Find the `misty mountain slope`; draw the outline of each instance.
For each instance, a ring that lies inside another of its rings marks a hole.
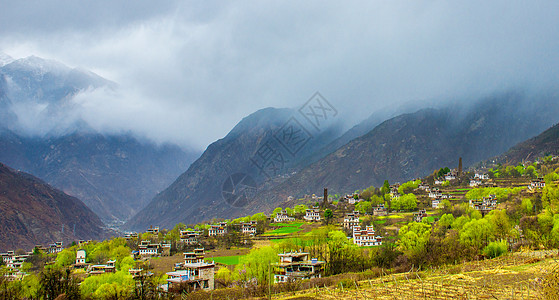
[[[274,135],[287,124],[292,116],[296,116],[296,110],[267,108],[258,111],[243,119],[231,130],[227,136],[211,144],[197,161],[170,186],[165,190],[156,196],[150,204],[127,223],[124,227],[136,230],[143,230],[145,226],[154,225],[170,227],[179,222],[191,223],[218,217],[228,217],[245,214],[251,209],[241,204],[229,205],[222,196],[222,188],[225,181],[231,176],[238,173],[248,174],[253,178],[256,185],[264,185],[270,182],[280,182],[286,179],[283,175],[298,170],[309,162],[299,159],[308,156],[317,150],[323,147],[337,137],[336,125],[326,128],[319,133],[313,132],[311,137],[294,156],[289,153],[279,145]],[[259,168],[258,153],[267,154],[269,150],[283,154],[284,162],[276,172],[268,170],[263,173]]]
[[[559,124],[556,124],[542,133],[534,137],[516,145],[502,155],[498,156],[495,160],[498,162],[516,165],[521,162],[528,160],[533,161],[537,158],[549,155],[555,155],[559,154]]]
[[[68,67],[58,62],[34,57],[10,61],[0,68],[0,152],[0,161],[13,167],[30,173],[73,196],[78,197],[105,221],[126,220],[142,208],[160,191],[173,182],[199,155],[196,151],[185,150],[175,145],[158,145],[148,141],[144,141],[128,133],[116,134],[101,134],[92,129],[73,111],[77,104],[73,100],[76,95],[85,90],[101,88],[115,89],[116,84],[86,70]]]
[[[0,134],[0,162],[10,163],[14,167],[36,175],[56,187],[73,196],[80,198],[89,207],[106,221],[127,219],[144,207],[158,192],[166,187],[187,167],[189,162],[195,159],[195,154],[185,152],[177,146],[158,146],[148,142],[141,142],[131,136],[106,136],[95,134],[76,133],[61,137],[41,139],[20,137],[12,133]]]
[[[463,157],[464,167],[504,152],[511,146],[541,131],[557,121],[559,109],[559,101],[547,98],[536,99],[514,94],[508,94],[482,101],[470,108],[458,106],[441,109],[425,109],[412,114],[406,114],[387,120],[365,135],[352,141],[324,158],[302,170],[284,182],[265,191],[256,196],[254,210],[268,211],[284,202],[287,196],[301,196],[305,194],[320,194],[325,186],[332,193],[346,193],[372,185],[380,186],[386,178],[391,182],[401,182],[424,176],[443,166],[456,167],[459,157]],[[265,200],[266,206],[257,206]]]
[[[67,244],[72,241],[103,238],[105,234],[101,220],[82,202],[78,199],[53,188],[42,181],[28,174],[15,171],[0,163],[0,250],[4,251],[21,248],[28,250],[38,244],[45,244],[57,241],[63,241]],[[64,225],[64,232],[61,231]]]

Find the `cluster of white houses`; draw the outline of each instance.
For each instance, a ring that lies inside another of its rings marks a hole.
[[[492,210],[496,209],[497,205],[498,201],[497,203],[496,195],[489,195],[488,197],[484,197],[481,199],[469,200],[469,205],[476,210],[480,211],[482,214],[486,214]]]
[[[29,256],[33,255],[33,251],[22,254],[17,254],[12,250],[11,250],[4,253],[0,253],[0,256],[4,265],[7,267],[6,271],[5,278],[10,281],[16,280],[20,280],[28,274],[21,269],[23,265]],[[44,247],[40,245],[36,245],[34,248],[49,254],[54,254],[58,253],[63,250],[63,242],[54,242]]]
[[[7,271],[4,277],[9,281],[21,280],[26,274],[22,269],[23,264],[26,260],[32,253],[20,254],[21,255],[15,254],[15,251],[9,251],[5,253],[0,253],[3,263],[7,266]]]

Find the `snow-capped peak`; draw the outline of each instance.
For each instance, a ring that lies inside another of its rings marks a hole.
[[[2,52],[0,52],[0,67],[1,67],[5,65],[15,60],[10,56]]]

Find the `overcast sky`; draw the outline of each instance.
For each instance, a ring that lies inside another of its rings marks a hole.
[[[72,67],[83,67],[120,84],[120,89],[113,93],[95,91],[81,95],[77,100],[83,103],[88,121],[95,127],[106,130],[130,130],[161,141],[168,140],[202,149],[215,140],[222,137],[243,117],[263,107],[299,107],[316,91],[320,91],[346,118],[352,113],[358,119],[366,117],[378,107],[402,102],[476,97],[513,88],[542,89],[557,86],[559,78],[559,1],[442,1],[218,1],[69,1],[0,1],[0,50],[16,58],[32,55],[58,60]]]

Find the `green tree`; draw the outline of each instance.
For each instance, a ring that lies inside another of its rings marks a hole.
[[[38,292],[40,298],[49,299],[53,299],[57,298],[60,294],[65,294],[67,299],[79,299],[81,298],[78,285],[74,278],[71,275],[71,270],[69,269],[46,268],[40,275],[40,288]]]
[[[251,250],[250,253],[245,256],[240,258],[239,264],[235,268],[235,274],[238,274],[239,279],[243,282],[247,282],[254,278],[261,283],[266,283],[270,280],[269,273],[271,267],[271,264],[279,261],[277,250],[270,246],[266,246],[261,248]]]
[[[392,200],[391,203],[391,208],[395,210],[412,210],[417,208],[417,198],[414,194],[410,193],[411,194],[406,194]]]
[[[489,242],[493,237],[493,230],[490,223],[485,219],[480,219],[478,220],[474,219],[469,222],[465,224],[460,232],[460,242],[465,245],[471,247],[478,249],[480,249],[489,243]]]
[[[424,223],[412,222],[407,225],[405,225],[400,229],[398,234],[399,238],[397,243],[399,250],[403,252],[411,258],[417,257],[423,255],[424,253],[431,234],[431,225]]]
[[[390,193],[390,185],[388,181],[389,180],[385,180],[383,185],[380,190],[380,191],[382,195],[386,195],[386,194]]]
[[[267,220],[267,216],[263,213],[257,213],[252,216],[251,215],[251,220],[254,221],[261,222],[265,222]]]
[[[325,219],[327,226],[333,217],[333,213],[332,210],[328,209],[326,209],[324,213],[324,214]]]
[[[298,205],[297,204],[294,208],[294,213],[299,216],[304,215],[306,211],[309,208],[306,205],[302,204]]]
[[[284,210],[280,207],[278,207],[274,209],[271,215],[272,219],[273,217],[274,219],[277,214],[278,213],[283,211]]]
[[[294,214],[294,210],[288,207],[285,209],[285,210],[288,216],[293,216]]]
[[[372,206],[371,202],[365,201],[361,201],[363,202],[357,202],[359,203],[355,204],[355,210],[358,211],[363,214],[368,213],[371,211],[372,211]]]

